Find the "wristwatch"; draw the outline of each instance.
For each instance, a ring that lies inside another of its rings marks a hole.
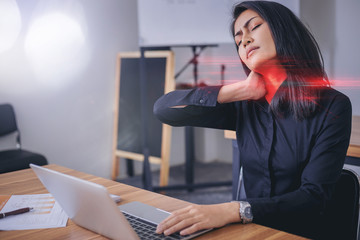
[[[239,201],[240,206],[239,211],[241,219],[243,224],[251,223],[253,219],[253,215],[251,210],[251,206],[249,202],[243,201]]]

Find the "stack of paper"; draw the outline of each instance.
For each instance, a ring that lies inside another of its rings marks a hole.
[[[11,216],[6,217],[0,220],[0,230],[16,230],[35,229],[48,228],[65,227],[68,219],[69,218],[52,196],[51,194],[34,194],[30,195],[0,195],[0,212],[3,213],[12,211],[21,208],[30,207],[34,209],[29,212]]]

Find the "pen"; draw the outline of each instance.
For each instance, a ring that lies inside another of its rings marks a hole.
[[[30,211],[34,209],[33,208],[27,207],[25,208],[23,208],[8,212],[2,213],[0,213],[0,219],[4,218],[11,215],[15,215],[25,213]]]

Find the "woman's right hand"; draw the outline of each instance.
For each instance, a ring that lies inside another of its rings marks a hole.
[[[267,91],[266,90],[264,81],[262,75],[253,71],[252,70],[245,81],[246,84],[247,82],[247,92],[248,90],[251,94],[251,96],[249,99],[253,100],[257,100],[265,96]]]
[[[253,71],[252,70],[245,81],[240,81],[236,83],[225,85],[220,89],[217,101],[220,103],[225,103],[246,100],[257,100],[265,96],[267,91],[266,92],[265,83],[261,75]]]

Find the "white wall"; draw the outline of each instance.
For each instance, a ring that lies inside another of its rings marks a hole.
[[[360,115],[360,101],[360,59],[359,61],[360,51],[359,43],[360,33],[360,29],[358,25],[360,22],[360,1],[356,0],[319,0],[315,1],[309,0],[301,0],[301,19],[307,24],[317,40],[323,53],[326,70],[329,76],[330,81],[332,81],[334,87],[348,96],[352,103],[353,111],[353,115]]]
[[[111,157],[114,93],[116,54],[121,51],[133,51],[138,49],[137,42],[137,33],[136,0],[109,0],[105,1],[89,0],[76,1],[83,10],[84,16],[84,21],[87,26],[87,34],[86,43],[89,49],[90,58],[85,69],[70,81],[64,77],[63,81],[67,83],[57,87],[39,81],[32,70],[30,64],[25,55],[24,46],[25,37],[30,24],[36,17],[36,13],[47,10],[38,7],[46,2],[38,0],[17,1],[22,17],[22,28],[19,38],[13,47],[7,51],[0,54],[0,102],[8,102],[14,105],[22,135],[23,148],[39,152],[45,155],[50,163],[57,164],[105,177],[109,177],[111,170]],[[54,10],[61,11],[63,6],[71,6],[75,1],[52,1],[55,5]]]
[[[360,29],[359,25],[360,21],[360,1],[356,0],[349,0],[343,1],[337,0],[335,3],[336,14],[335,31],[336,32],[334,52],[334,78],[342,80],[346,83],[348,80],[349,86],[341,87],[341,90],[349,96],[352,102],[353,110],[353,115],[360,116],[360,49],[359,43],[360,35]]]

